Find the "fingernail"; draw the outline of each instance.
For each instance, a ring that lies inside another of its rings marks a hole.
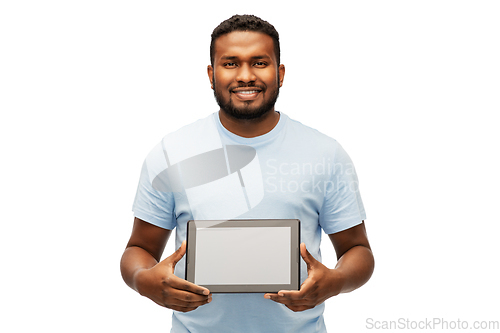
[[[264,298],[268,299],[272,298],[268,295],[264,295]]]
[[[285,295],[282,293],[278,293],[279,296],[283,297]]]

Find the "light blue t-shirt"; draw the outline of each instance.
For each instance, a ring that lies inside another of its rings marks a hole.
[[[280,113],[279,122],[269,133],[253,138],[246,138],[235,135],[222,126],[217,112],[165,136],[162,140],[148,155],[144,163],[133,208],[135,216],[147,222],[166,229],[176,229],[176,249],[186,238],[186,226],[188,220],[259,219],[299,219],[301,223],[301,240],[316,259],[321,261],[320,245],[322,228],[326,234],[336,233],[360,224],[366,217],[359,191],[355,169],[348,155],[335,140]],[[283,305],[264,298],[262,294],[213,294],[212,302],[187,313],[173,312],[171,333],[196,332],[282,332],[291,333],[326,332],[323,316],[324,304],[303,312],[293,312]],[[175,267],[175,275],[184,278],[185,263],[184,257]],[[308,272],[305,263],[301,258],[301,283],[306,279]]]

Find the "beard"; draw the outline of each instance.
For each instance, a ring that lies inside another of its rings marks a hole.
[[[257,119],[261,117],[269,112],[273,109],[278,97],[279,93],[279,77],[277,81],[276,89],[270,90],[266,90],[260,93],[270,94],[268,99],[262,105],[255,107],[251,105],[253,101],[245,101],[243,107],[236,107],[232,101],[231,94],[227,100],[224,98],[219,90],[217,90],[215,82],[215,78],[213,78],[214,85],[214,95],[217,102],[221,109],[227,114],[232,117],[236,119],[241,119],[248,120]],[[251,87],[256,85],[241,85],[237,87]]]

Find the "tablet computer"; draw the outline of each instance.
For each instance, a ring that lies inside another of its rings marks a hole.
[[[213,293],[256,293],[277,292],[281,290],[299,290],[300,278],[300,221],[296,219],[258,219],[254,220],[189,220],[187,227],[186,280],[209,289]]]

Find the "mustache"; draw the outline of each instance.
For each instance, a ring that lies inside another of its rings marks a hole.
[[[246,83],[240,83],[236,86],[228,88],[230,89],[228,90],[232,92],[234,89],[239,88],[258,88],[263,91],[266,90],[266,86],[258,84],[250,83],[244,84]]]

